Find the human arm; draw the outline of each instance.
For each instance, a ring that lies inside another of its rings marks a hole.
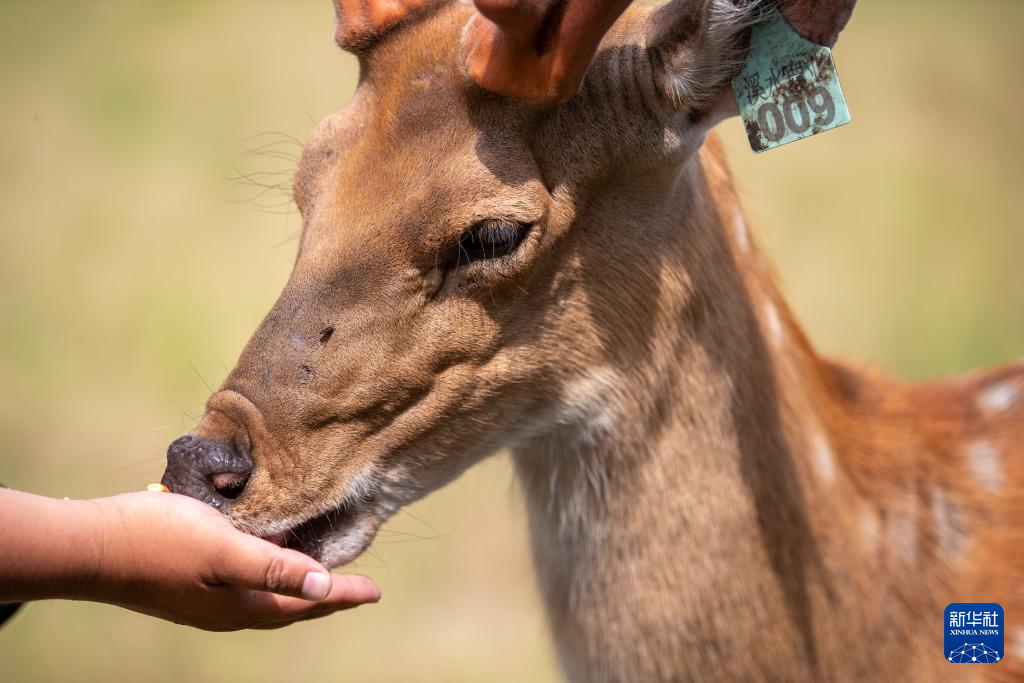
[[[168,493],[137,493],[92,500],[59,500],[11,490],[0,491],[0,602],[8,603],[53,598],[88,600],[113,604],[178,623],[214,631],[279,627],[301,620],[315,618],[379,599],[379,588],[366,576],[332,575],[312,558],[236,530],[221,513],[193,499]]]

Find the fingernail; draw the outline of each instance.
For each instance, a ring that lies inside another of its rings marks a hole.
[[[301,594],[304,599],[312,601],[320,601],[326,598],[331,589],[331,577],[329,573],[323,572],[308,572],[304,578]]]

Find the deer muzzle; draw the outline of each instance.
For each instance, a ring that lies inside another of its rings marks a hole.
[[[225,442],[185,435],[171,443],[167,452],[167,466],[161,482],[172,492],[190,496],[219,509],[226,509],[243,491],[252,473],[254,464],[246,444],[238,441]]]

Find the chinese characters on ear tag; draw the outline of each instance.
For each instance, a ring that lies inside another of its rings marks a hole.
[[[732,83],[748,139],[753,151],[759,153],[848,124],[851,119],[840,84],[830,49],[811,42],[799,35],[781,15],[777,15],[752,29],[750,49],[746,65]]]

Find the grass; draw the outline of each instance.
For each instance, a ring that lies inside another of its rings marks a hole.
[[[10,0],[0,5],[0,203],[4,215],[0,247],[0,481],[53,496],[97,496],[141,487],[160,476],[166,443],[192,426],[212,385],[218,384],[288,276],[299,226],[296,214],[276,189],[248,202],[255,189],[231,179],[243,175],[271,185],[287,180],[296,146],[316,120],[345,103],[355,85],[355,62],[331,43],[332,8],[326,0],[263,4],[232,1],[156,3]],[[754,158],[735,120],[722,127],[757,237],[775,261],[794,306],[821,350],[866,359],[906,378],[922,378],[1009,360],[1024,350],[1024,293],[1018,263],[1024,249],[1017,196],[1024,180],[1015,51],[1024,6],[1014,0],[963,3],[911,1],[863,4],[835,55],[855,122],[853,126]],[[9,680],[344,680],[545,681],[558,679],[530,569],[522,512],[512,489],[510,463],[497,457],[396,519],[357,566],[383,585],[381,605],[272,633],[205,635],[105,606],[62,603],[34,604],[0,635],[0,657]],[[271,143],[279,158],[253,157],[242,149]]]

